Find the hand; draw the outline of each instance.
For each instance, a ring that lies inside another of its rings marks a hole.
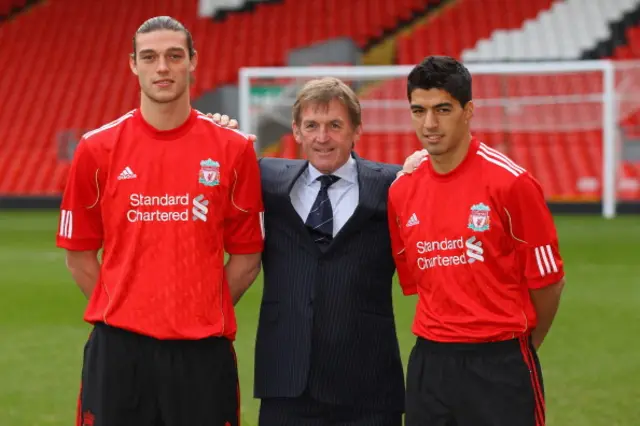
[[[416,151],[407,158],[404,163],[401,171],[399,171],[397,175],[400,176],[404,174],[411,174],[428,154],[427,149],[421,149],[423,150]]]
[[[238,124],[237,120],[231,118],[227,115],[223,115],[219,113],[211,114],[213,113],[209,113],[205,115],[212,119],[215,123],[220,125],[220,126],[232,129],[238,129]],[[249,141],[253,142],[257,139],[256,135],[248,134],[247,136]]]

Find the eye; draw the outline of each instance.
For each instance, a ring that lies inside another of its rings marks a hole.
[[[305,126],[306,129],[310,129],[315,127],[315,123],[307,123]]]
[[[333,122],[332,124],[332,128],[337,129],[341,128],[340,123],[336,122]]]

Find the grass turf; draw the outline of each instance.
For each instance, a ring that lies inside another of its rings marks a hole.
[[[640,315],[640,218],[623,217],[610,221],[597,217],[563,217],[556,217],[565,262],[568,282],[556,322],[540,352],[545,378],[549,426],[624,426],[640,424]],[[81,321],[85,301],[65,270],[63,252],[55,248],[54,239],[57,228],[57,212],[28,211],[24,212],[0,212],[0,425],[5,426],[73,425],[80,373],[82,350],[90,328]],[[237,307],[239,330],[236,344],[241,380],[243,426],[256,425],[258,402],[252,398],[253,348],[262,283],[258,280]],[[395,302],[399,336],[404,362],[414,341],[410,329],[415,299],[403,297],[396,285]]]

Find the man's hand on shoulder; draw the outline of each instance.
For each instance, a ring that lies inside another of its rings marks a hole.
[[[238,121],[229,117],[228,115],[223,115],[219,113],[211,114],[213,113],[207,113],[206,116],[210,118],[217,124],[223,127],[234,129],[238,130]],[[248,134],[247,136],[249,141],[253,142],[257,139],[256,135]]]
[[[401,170],[395,175],[399,177],[405,174],[411,174],[419,165],[426,157],[428,153],[425,148],[421,150],[416,151],[408,157],[406,159]]]

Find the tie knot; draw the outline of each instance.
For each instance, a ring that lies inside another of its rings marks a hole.
[[[333,183],[337,182],[340,178],[336,176],[332,175],[322,175],[317,178],[318,182],[319,180],[321,184],[321,189],[326,189],[330,187]]]

